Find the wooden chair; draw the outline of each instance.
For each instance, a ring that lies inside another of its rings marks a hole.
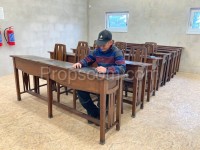
[[[115,46],[119,49],[122,50],[123,55],[125,56],[127,44],[124,42],[115,42]]]
[[[59,43],[55,44],[53,56],[53,59],[62,61],[66,61],[66,45],[62,44],[57,44]],[[60,91],[60,89],[64,86],[62,86],[58,83],[54,83],[55,86],[56,84],[57,94],[57,101],[60,102],[60,94],[65,93],[67,94],[65,95],[68,95],[68,91],[67,87],[63,87],[66,89],[64,91]]]
[[[146,71],[143,67],[139,67],[135,70],[132,70],[132,72],[127,72],[129,75],[129,77],[124,79],[124,85],[125,97],[127,97],[129,92],[133,93],[134,101],[136,98],[136,102],[133,102],[125,98],[123,99],[123,103],[124,102],[128,103],[132,105],[132,117],[135,117],[135,113],[136,105],[140,105],[140,108],[143,109],[144,103],[144,99],[142,95],[143,94],[142,91],[145,91],[146,84],[144,80],[135,80],[136,76],[138,73],[141,74],[141,75],[146,73]],[[131,46],[130,51],[127,55],[127,60],[131,61],[142,62],[146,62],[147,56],[147,51],[145,47],[143,46]]]
[[[132,46],[144,46],[144,44],[131,43],[126,43],[127,47],[126,48],[126,52],[128,53]]]
[[[157,43],[153,42],[145,42],[145,46],[147,49],[147,54],[149,55],[153,55],[153,53],[157,52]]]
[[[99,47],[96,45],[96,40],[94,40],[93,46],[90,46],[90,50],[94,50]]]
[[[146,63],[147,57],[147,51],[146,47],[142,46],[131,46],[131,48],[128,55],[127,56],[127,60],[131,61],[142,62]]]
[[[79,61],[87,56],[89,52],[89,50],[87,42],[79,41],[78,44],[77,48],[75,52],[74,63],[79,62]],[[57,60],[66,61],[66,47],[64,45],[60,44],[56,44],[54,50],[54,54],[53,52],[52,58]],[[60,101],[60,94],[64,93],[69,94],[67,93],[72,93],[73,95],[73,107],[76,108],[76,98],[77,100],[76,90],[74,90],[70,88],[65,87],[65,91],[60,92],[60,88],[62,87],[58,82],[57,85],[57,98],[59,103]]]
[[[162,53],[159,54],[158,47],[157,43],[153,42],[147,42],[146,41],[145,46],[147,49],[148,55],[153,56],[154,56],[158,57],[163,58],[158,60],[158,65],[156,69],[157,71],[157,73],[154,72],[153,74],[153,78],[156,78],[154,79],[158,81],[154,81],[153,86],[154,87],[153,92],[154,90],[153,95],[155,95],[155,90],[158,90],[161,83],[161,82],[165,83],[163,76],[164,77],[169,77],[169,81],[171,77],[173,77],[174,74],[173,73],[169,75],[165,76],[165,73],[170,73],[170,72],[173,68],[172,69],[173,65],[173,62],[172,65],[168,66],[167,66],[168,64],[169,56],[167,56],[168,54],[165,55],[164,53],[160,54]],[[168,68],[171,67],[168,72],[168,69],[164,69],[164,68]],[[165,64],[165,59],[167,59],[166,63]],[[163,82],[162,80],[163,78]],[[156,85],[156,89],[155,87]]]
[[[80,61],[82,59],[86,57],[89,53],[89,48],[84,46],[78,46],[75,54],[75,63]]]
[[[54,50],[53,59],[62,61],[66,61],[66,45],[62,44],[55,44]]]
[[[62,61],[66,61],[66,45],[62,44],[60,44],[56,43],[54,49],[53,53],[50,53],[50,58],[53,59]],[[65,91],[62,91],[61,93],[60,88],[64,87],[62,86],[58,83],[54,82],[53,85],[53,90],[56,90],[57,92],[57,101],[60,102],[60,94],[64,93],[68,94],[67,86],[66,88],[65,86]],[[33,78],[34,88],[35,92],[39,94],[40,92],[40,87],[45,85],[47,84],[40,85],[39,80],[41,78],[34,76]],[[23,76],[25,76],[24,74]],[[26,86],[27,88],[27,85]]]
[[[73,50],[73,54],[74,52],[76,56],[77,54],[77,52],[78,47],[85,47],[89,49],[88,42],[83,41],[79,41],[77,47],[77,48],[71,50]],[[76,63],[78,61],[75,59],[74,63]]]
[[[147,101],[150,101],[150,94],[155,95],[156,88],[158,76],[158,64],[157,66],[158,60],[154,58],[154,59],[151,58],[152,54],[153,56],[156,51],[157,53],[157,44],[153,42],[147,42],[142,46],[146,48],[145,56],[142,62],[144,62],[151,63],[152,65],[152,66],[148,68],[148,74],[147,85],[148,85],[146,90],[147,92]],[[137,61],[136,59],[135,61]]]
[[[84,45],[83,43],[81,44],[79,43],[77,47],[74,59],[76,59],[74,61],[75,63],[80,61],[82,59],[86,57],[89,53],[89,48],[86,43]],[[76,90],[73,90],[72,94],[73,92],[73,106],[76,110],[76,101],[78,98],[76,92]]]
[[[79,41],[78,44],[77,48],[78,47],[80,46],[87,47],[88,47],[88,42],[83,41]]]
[[[154,54],[157,50],[157,44],[153,42],[146,42],[146,46],[145,44],[143,44],[127,43],[127,48],[129,52],[132,46],[141,47],[146,47],[146,53],[147,57],[145,56],[143,61],[141,62],[144,62],[152,64],[152,66],[149,66],[148,69],[148,77],[147,81],[148,85],[147,94],[147,101],[150,101],[150,97],[151,95],[155,95],[155,93],[157,86],[157,80],[159,79],[158,75],[161,75],[158,72],[160,69],[159,63],[161,58],[153,57],[149,55],[153,55],[154,57]],[[126,61],[127,60],[131,59],[127,57],[129,57],[129,54],[126,54],[125,57]],[[135,61],[137,61],[136,59]]]

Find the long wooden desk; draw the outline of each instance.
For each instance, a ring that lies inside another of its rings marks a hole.
[[[152,67],[150,67],[151,72],[149,72],[149,76],[151,76],[150,80],[151,84],[149,85],[151,85],[150,90],[152,94],[149,94],[155,96],[156,90],[160,89],[159,88],[158,83],[160,78],[161,72],[162,69],[164,65],[163,62],[163,58],[159,57],[157,57],[152,54],[151,56],[147,56],[146,62],[149,63],[153,64],[152,65]]]
[[[176,72],[180,71],[179,70],[180,61],[182,52],[184,48],[185,47],[172,46],[158,45],[158,49],[162,50],[173,51],[177,51],[177,59],[175,67]]]
[[[143,109],[144,105],[145,94],[146,86],[147,76],[149,79],[148,75],[149,67],[152,67],[152,64],[147,63],[135,62],[126,60],[125,62],[126,64],[126,71],[129,76],[132,80],[133,86],[132,84],[133,92],[133,96],[131,102],[129,101],[125,98],[123,98],[123,101],[127,103],[132,104],[132,117],[135,117],[136,115],[136,106],[140,105],[140,108]],[[149,90],[150,92],[150,82],[148,85]],[[148,93],[147,96],[148,98]]]
[[[121,115],[121,108],[122,86],[122,81],[125,75],[109,74],[102,74],[96,73],[93,68],[88,68],[76,69],[72,68],[72,63],[59,61],[51,59],[34,56],[28,56],[18,55],[20,56],[12,55],[13,62],[15,78],[17,95],[17,99],[21,101],[21,94],[25,92],[21,92],[20,91],[19,75],[18,71],[20,70],[30,75],[31,75],[43,78],[47,80],[47,90],[48,112],[48,116],[49,118],[53,117],[52,108],[52,103],[67,110],[77,115],[93,122],[100,125],[100,143],[103,144],[105,143],[105,133],[112,127],[116,125],[116,129],[120,131]],[[52,81],[55,81],[65,86],[69,86],[74,89],[87,91],[100,94],[100,120],[91,117],[73,108],[67,106],[63,104],[53,101],[52,85]],[[116,116],[116,118],[108,118],[106,121],[106,94],[110,95],[112,103],[108,106],[112,108],[111,117],[112,116]],[[33,93],[31,89],[25,91],[38,97],[40,97],[37,92]],[[115,108],[113,108],[116,104],[116,115],[112,114],[114,113]]]
[[[153,56],[160,57],[164,58],[163,59],[159,61],[159,67],[160,65],[158,72],[159,73],[158,78],[159,76],[158,80],[157,85],[157,91],[160,85],[161,86],[165,85],[166,81],[165,82],[165,77],[168,73],[169,69],[169,65],[168,65],[170,61],[170,54],[168,53],[155,52],[154,54],[153,52]]]
[[[169,50],[171,51],[159,49],[156,51],[164,53],[170,53],[171,54],[171,58],[169,66],[168,79],[166,80],[170,81],[171,77],[172,79],[176,73],[176,69],[177,59],[178,58],[177,55],[178,52],[176,51]]]
[[[148,67],[148,81],[149,83],[147,89],[147,101],[150,101],[150,96],[154,95],[152,96],[154,96],[156,91],[157,85],[157,79],[159,78],[158,75],[159,67],[162,67],[160,66],[159,65],[159,61],[163,60],[161,59],[163,58],[152,56],[147,56],[146,61],[146,63],[152,64],[152,65]],[[125,54],[125,59],[128,60],[128,55],[130,54]],[[129,50],[126,51],[129,52]]]

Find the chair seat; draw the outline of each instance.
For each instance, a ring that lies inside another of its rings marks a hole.
[[[129,78],[124,78],[124,82],[133,83],[133,80]]]

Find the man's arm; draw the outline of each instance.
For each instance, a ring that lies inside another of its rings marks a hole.
[[[116,52],[115,57],[115,65],[113,66],[107,67],[107,69],[106,73],[111,73],[120,74],[124,74],[126,70],[126,66],[124,57],[121,51],[120,50]]]
[[[83,66],[81,67],[86,67],[92,65],[96,60],[95,56],[94,55],[95,50],[91,52],[90,53],[88,56],[81,60],[80,61],[79,63]]]

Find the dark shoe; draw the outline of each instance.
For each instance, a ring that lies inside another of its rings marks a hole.
[[[100,108],[100,101],[97,102],[97,107]]]
[[[100,125],[88,120],[88,124],[95,124],[96,126],[100,126]]]
[[[89,120],[88,119],[88,124],[96,124],[94,125],[99,126],[99,124],[97,124]],[[100,119],[99,115],[98,117],[94,117],[99,120]]]
[[[88,124],[93,124],[93,122],[89,120],[88,119]]]

